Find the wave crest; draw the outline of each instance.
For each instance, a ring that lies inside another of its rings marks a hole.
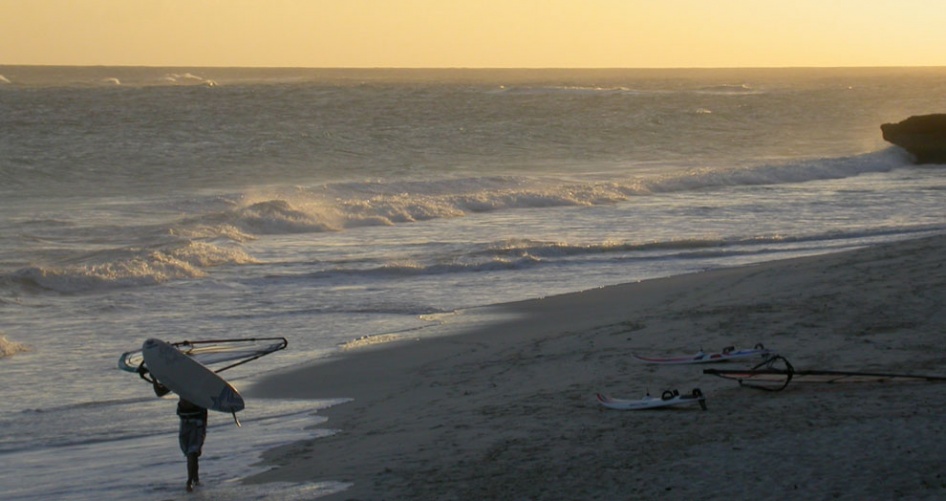
[[[173,85],[195,85],[213,87],[217,85],[216,81],[209,79],[190,73],[173,73],[164,75],[160,80],[161,82]]]
[[[0,358],[2,358],[29,351],[29,347],[21,343],[9,340],[4,335],[0,335]]]
[[[233,215],[236,226],[258,234],[283,233],[300,233],[332,231],[338,229],[326,219],[320,210],[309,210],[294,207],[289,201],[277,199],[254,203],[237,210]]]
[[[235,234],[274,234],[340,231],[354,227],[392,225],[437,219],[450,218],[491,211],[574,206],[591,206],[619,203],[641,196],[737,186],[796,183],[851,177],[867,173],[886,172],[908,164],[908,160],[896,150],[885,151],[850,157],[814,159],[786,164],[774,164],[745,167],[688,169],[634,178],[591,181],[579,181],[501,176],[423,181],[341,183],[308,188],[297,188],[290,192],[251,196],[223,215],[211,215],[203,223],[218,227],[236,228]]]
[[[475,213],[514,209],[593,205],[619,202],[641,191],[636,182],[625,185],[613,183],[567,183],[554,185],[544,181],[508,178],[498,183],[495,178],[414,183],[406,190],[403,183],[381,184],[377,183],[343,184],[290,194],[268,194],[265,200],[243,202],[224,214],[211,214],[191,223],[206,234],[224,234],[223,228],[231,228],[231,233],[238,241],[253,239],[252,235],[330,232],[366,226],[392,226],[405,223],[460,217]]]
[[[99,256],[97,262],[57,267],[31,267],[19,270],[14,275],[14,280],[24,285],[64,293],[74,293],[99,289],[155,285],[178,279],[199,278],[205,276],[204,268],[228,264],[247,264],[257,262],[240,249],[225,248],[202,242],[189,242],[184,245],[161,250],[139,251],[117,251],[106,257]]]

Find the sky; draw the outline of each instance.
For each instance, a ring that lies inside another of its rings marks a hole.
[[[163,66],[482,68],[612,68],[946,66],[946,0],[142,0],[0,0],[0,65],[108,65]]]

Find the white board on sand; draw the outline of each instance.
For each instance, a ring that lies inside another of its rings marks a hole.
[[[152,376],[160,383],[181,397],[201,407],[221,412],[234,413],[244,408],[244,402],[238,391],[217,374],[166,342],[155,339],[148,339],[143,344],[142,351],[145,364]]]
[[[680,394],[675,390],[670,390],[664,391],[661,397],[653,397],[648,394],[644,398],[636,400],[622,399],[613,398],[607,395],[599,393],[596,396],[599,403],[605,407],[620,410],[636,410],[649,409],[695,403],[698,403],[703,410],[707,409],[703,393],[698,389],[694,389],[691,394]]]

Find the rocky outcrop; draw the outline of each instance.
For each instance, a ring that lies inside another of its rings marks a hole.
[[[887,123],[880,126],[885,140],[905,149],[913,155],[917,163],[927,163],[946,164],[946,114],[932,114],[912,116],[896,124]]]

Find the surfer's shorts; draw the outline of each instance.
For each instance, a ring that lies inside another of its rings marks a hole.
[[[203,419],[186,419],[182,418],[180,421],[179,439],[180,447],[184,455],[196,454],[200,456],[206,435],[207,422]]]

